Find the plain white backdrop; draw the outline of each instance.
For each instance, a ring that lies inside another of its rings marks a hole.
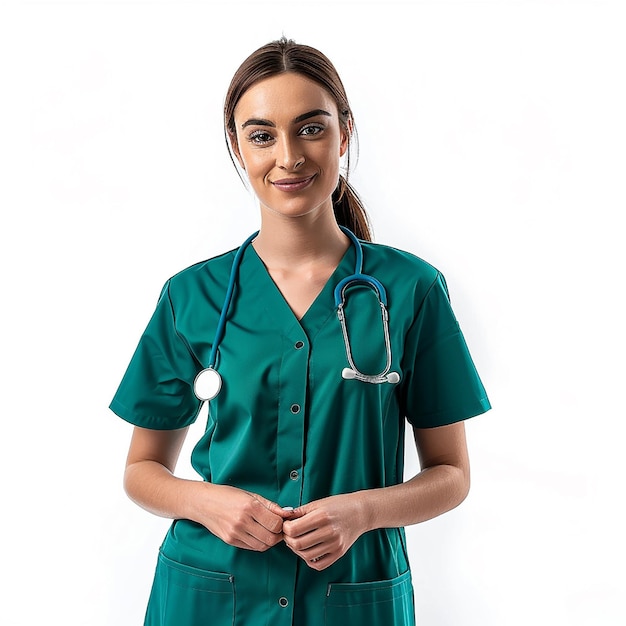
[[[1,390],[2,570],[0,621],[3,625],[133,626],[141,623],[159,543],[169,523],[133,506],[122,491],[122,472],[131,428],[107,408],[166,278],[188,265],[236,246],[259,225],[254,201],[238,179],[224,146],[221,109],[230,76],[249,52],[283,34],[322,49],[336,64],[353,103],[361,153],[351,179],[370,209],[376,240],[412,251],[437,266],[446,274],[455,310],[495,409],[466,423],[474,473],[471,494],[459,509],[408,531],[420,626],[624,625],[624,405],[624,232],[626,145],[624,74],[626,12],[621,1],[241,2],[1,2],[0,11]],[[408,451],[408,471],[416,471],[414,452]],[[202,419],[193,428],[189,439],[199,436]],[[193,475],[184,458],[179,473]]]

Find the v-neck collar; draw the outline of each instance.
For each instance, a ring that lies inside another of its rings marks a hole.
[[[249,277],[258,282],[258,288],[267,311],[276,321],[277,325],[284,329],[296,325],[301,327],[310,340],[319,331],[330,315],[335,314],[334,295],[335,286],[345,277],[354,273],[355,255],[354,245],[351,244],[346,250],[338,264],[324,285],[303,316],[299,320],[287,302],[282,293],[270,275],[264,263],[251,244],[244,253],[244,259],[250,263],[242,263],[242,267],[248,264],[250,273]]]

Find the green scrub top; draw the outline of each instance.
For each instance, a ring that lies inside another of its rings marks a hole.
[[[387,289],[392,368],[401,378],[398,384],[375,384],[342,378],[341,371],[348,363],[333,296],[334,285],[354,271],[355,251],[352,245],[303,318],[297,320],[251,245],[244,252],[217,365],[224,381],[220,394],[210,402],[206,430],[192,452],[192,465],[205,481],[238,487],[292,508],[332,495],[394,485],[403,481],[405,419],[419,429],[450,424],[486,412],[491,407],[449,303],[445,280],[435,268],[413,255],[383,245],[363,242],[364,272],[377,278]],[[260,553],[230,546],[201,526],[188,520],[174,520],[161,547],[145,622],[149,625],[282,626],[414,625],[413,591],[403,528],[386,528],[363,534],[340,560],[321,572],[311,569],[282,543]],[[168,281],[110,407],[129,423],[152,429],[179,429],[194,422],[201,406],[192,389],[195,376],[207,363],[223,303],[235,250],[183,270]],[[374,291],[361,285],[348,289],[346,319],[356,368],[367,374],[380,372],[385,367],[386,353],[379,305]]]

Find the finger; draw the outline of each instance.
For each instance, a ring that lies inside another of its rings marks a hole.
[[[293,552],[305,562],[308,567],[315,570],[320,571],[328,567],[338,560],[340,554],[329,550],[327,546],[321,545],[312,549],[301,552]]]
[[[296,510],[292,507],[288,506],[280,508],[282,509],[280,513],[282,517],[284,520],[295,519],[296,514]]]
[[[309,567],[313,569],[319,570],[323,569],[328,566],[332,562],[330,558],[331,554],[326,553],[315,556],[308,555],[304,560]]]
[[[292,537],[284,533],[284,540],[286,545],[294,552],[305,559],[315,557],[335,550],[339,548],[340,544],[338,536],[333,532],[332,528],[325,527],[314,530],[304,535]]]
[[[271,533],[259,525],[257,523],[247,534],[245,541],[256,550],[265,550],[279,543],[283,539],[282,534]]]
[[[270,524],[266,521],[261,523],[254,519],[251,520],[252,526],[246,530],[251,536],[270,547],[275,545],[283,541],[284,537],[282,530],[282,518],[278,518],[278,520],[273,522]]]
[[[317,571],[321,571],[331,566],[338,560],[340,555],[335,555],[328,553],[320,557],[304,561],[308,567]]]
[[[230,545],[246,550],[257,551],[261,552],[265,551],[270,548],[250,535],[247,535],[245,542],[243,539],[231,541]]]
[[[265,550],[282,541],[282,518],[268,510],[274,503],[259,496],[249,493],[249,500],[233,517],[226,535],[226,541],[232,545],[243,544],[248,549],[257,550]]]
[[[273,514],[282,517],[286,515],[291,515],[295,508],[288,506],[282,507],[278,504],[274,502],[260,496],[255,497]]]
[[[252,516],[255,521],[270,532],[276,534],[282,533],[283,523],[283,517],[279,513],[283,510],[278,505],[268,500],[260,500],[258,496],[254,498]]]
[[[303,506],[295,508],[289,507],[285,507],[285,509],[291,509],[290,514],[291,519],[297,519],[307,514],[307,509]]]
[[[240,535],[228,535],[223,539],[230,545],[243,549],[262,552],[270,548],[272,546],[267,544],[248,533],[243,533]]]
[[[323,545],[323,540],[318,536],[316,536],[312,533],[306,536],[293,538],[286,536],[284,538],[285,543],[291,550],[305,558],[306,552]]]
[[[317,545],[305,550],[294,550],[294,553],[303,560],[307,562],[315,563],[319,561],[328,554],[331,552],[328,546],[323,544],[317,544]]]
[[[322,526],[324,522],[319,515],[315,515],[314,512],[294,519],[286,520],[283,525],[283,532],[290,537],[296,537],[308,534],[314,531]]]

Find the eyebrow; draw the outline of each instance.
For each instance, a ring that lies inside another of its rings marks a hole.
[[[298,123],[310,118],[322,115],[325,116],[332,117],[331,113],[322,109],[316,109],[300,115],[293,119],[291,123]],[[276,127],[274,123],[268,120],[257,118],[252,118],[243,123],[241,127],[242,129],[248,126],[253,125],[263,126]]]

